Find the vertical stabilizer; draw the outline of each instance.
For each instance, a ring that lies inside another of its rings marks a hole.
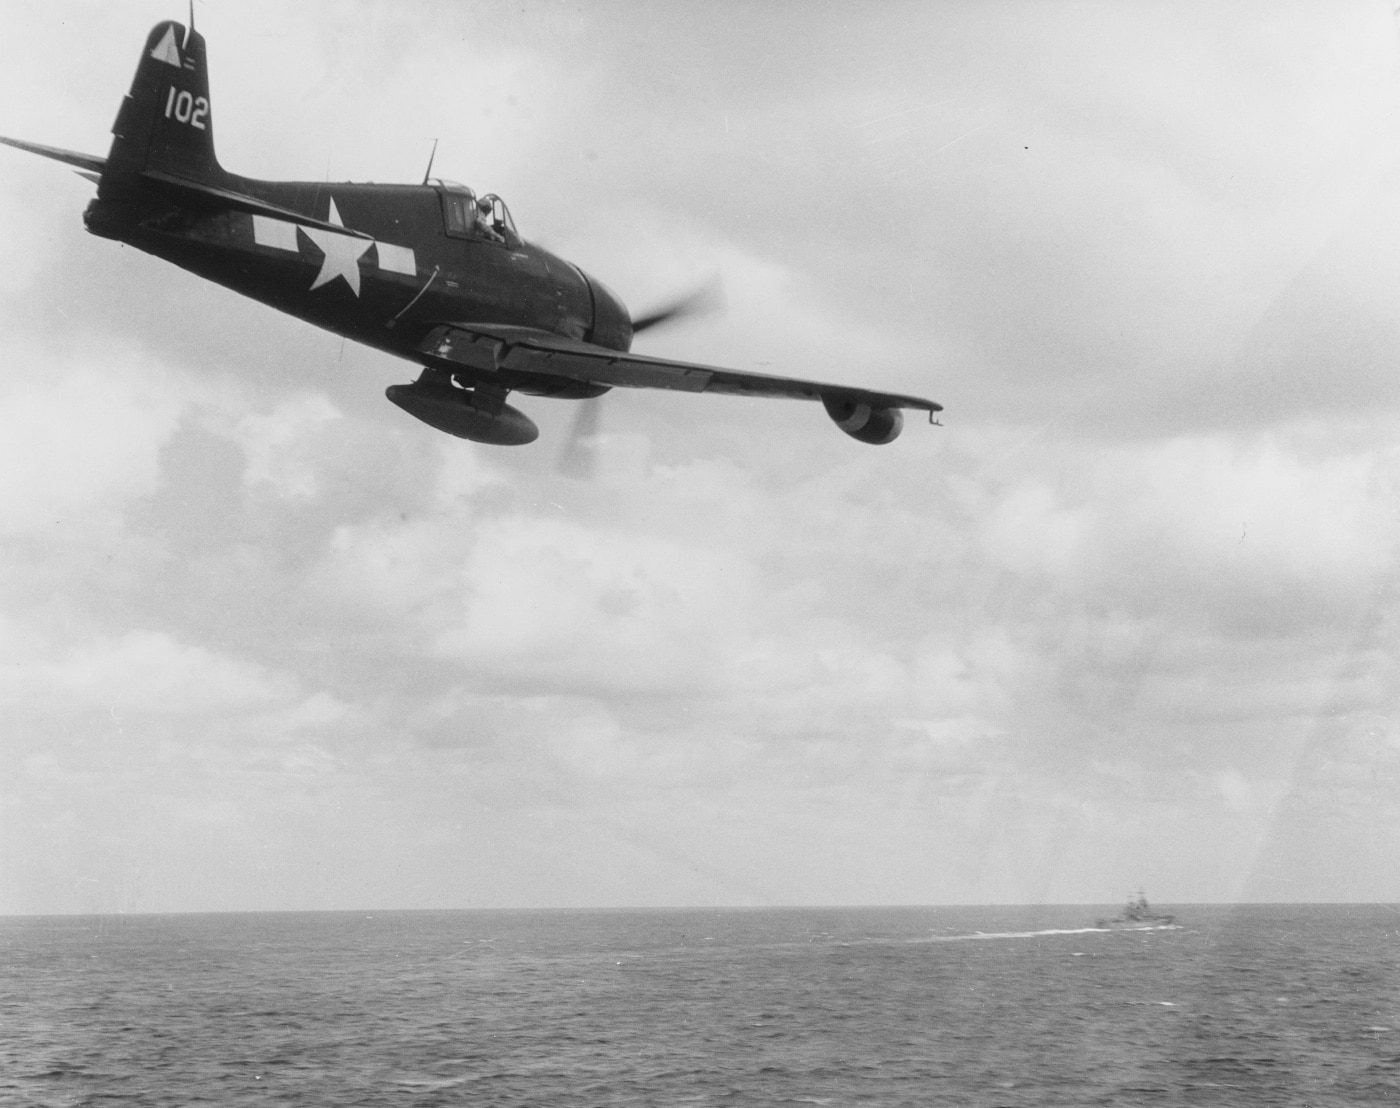
[[[122,104],[113,128],[114,139],[106,164],[104,183],[146,172],[157,172],[200,183],[221,184],[227,179],[215,156],[204,37],[172,20],[157,25],[148,36],[129,92]]]

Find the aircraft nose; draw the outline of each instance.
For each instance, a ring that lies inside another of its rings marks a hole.
[[[633,332],[630,314],[618,296],[600,281],[590,275],[586,275],[593,293],[594,319],[590,340],[596,344],[623,351],[629,350]]]

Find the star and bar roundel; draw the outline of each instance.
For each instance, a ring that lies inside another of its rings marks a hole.
[[[343,279],[355,296],[359,297],[361,285],[360,261],[373,246],[380,270],[410,276],[416,276],[416,261],[413,249],[375,240],[297,224],[272,217],[252,214],[254,242],[259,245],[300,255],[303,250],[298,235],[299,230],[322,254],[320,270],[310,286],[311,291],[339,279]],[[329,204],[327,223],[344,226],[333,197]]]

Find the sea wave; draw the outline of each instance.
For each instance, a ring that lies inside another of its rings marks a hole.
[[[1211,1090],[1246,1086],[1255,1106],[1393,1100],[1400,1092],[1393,1014],[1400,987],[1393,918],[1377,908],[1272,906],[1245,910],[1192,906],[1191,925],[1165,941],[1085,939],[1124,928],[1083,927],[1084,906],[1053,907],[570,913],[405,913],[0,920],[0,1102],[59,1108],[122,1098],[146,1108],[183,1108],[197,1099],[230,1108],[290,1104],[570,1108],[580,1104],[1005,1104],[1017,1107],[1137,1101],[1149,1091],[1156,1108],[1242,1103]]]

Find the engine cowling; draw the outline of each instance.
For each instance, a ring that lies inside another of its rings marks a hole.
[[[389,386],[385,393],[389,400],[413,416],[437,429],[461,438],[493,445],[523,445],[534,441],[539,435],[537,426],[522,411],[502,402],[495,411],[475,405],[470,391],[435,381],[420,378],[416,383]]]
[[[613,349],[625,351],[630,350],[633,333],[630,315],[619,297],[600,281],[584,273],[590,286],[593,300],[593,323],[588,334],[588,341]]]
[[[859,441],[871,444],[882,445],[893,441],[902,432],[903,418],[902,409],[873,407],[867,403],[843,397],[822,396],[822,402],[828,414],[841,430]]]

